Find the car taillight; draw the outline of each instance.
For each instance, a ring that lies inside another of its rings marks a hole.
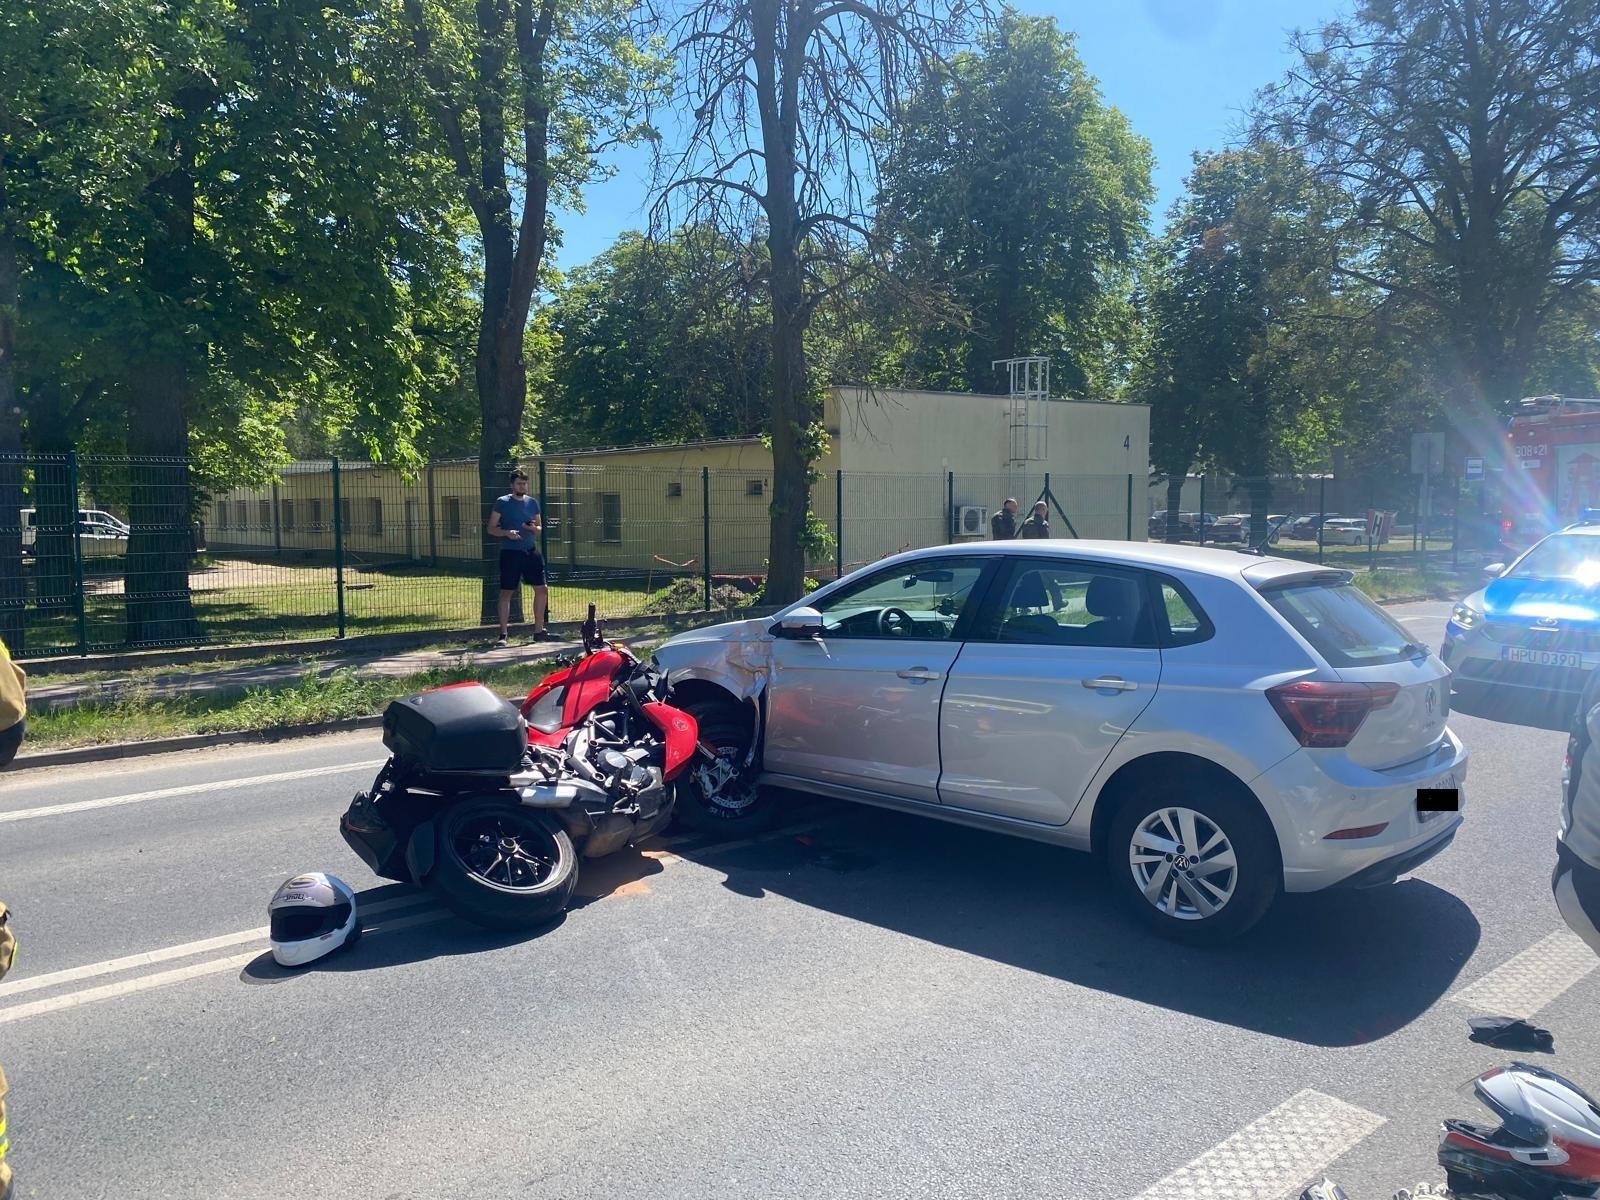
[[[1369,714],[1392,703],[1399,690],[1398,685],[1391,683],[1370,684],[1300,680],[1268,689],[1265,694],[1286,725],[1302,746],[1316,748],[1344,747],[1349,743]]]

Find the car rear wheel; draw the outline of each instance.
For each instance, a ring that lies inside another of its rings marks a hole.
[[[1104,850],[1115,889],[1139,918],[1165,938],[1192,944],[1214,944],[1238,936],[1261,919],[1280,891],[1281,868],[1269,824],[1252,801],[1223,791],[1194,794],[1176,780],[1159,780],[1139,785],[1125,800],[1113,820]]]

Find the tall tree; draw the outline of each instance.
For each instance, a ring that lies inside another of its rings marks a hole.
[[[33,357],[18,364],[31,443],[69,447],[82,428],[86,394],[125,418],[114,448],[153,461],[134,466],[126,599],[128,638],[135,642],[190,640],[200,635],[187,592],[191,518],[208,470],[226,471],[282,452],[272,416],[311,396],[343,396],[350,430],[373,452],[405,461],[417,427],[420,390],[414,325],[460,256],[453,215],[429,181],[431,164],[415,151],[407,98],[383,60],[378,16],[355,0],[226,3],[216,0],[180,0],[160,7],[134,5],[118,20],[46,6],[39,62],[62,82],[68,124],[40,125],[26,146],[32,218],[23,231],[19,344]],[[99,107],[77,103],[87,78],[107,80]]]
[[[650,133],[642,118],[646,102],[661,80],[662,62],[635,42],[628,6],[620,0],[402,0],[406,30],[437,134],[453,168],[454,179],[475,220],[484,273],[474,372],[481,422],[478,452],[483,530],[495,492],[522,433],[528,383],[525,344],[529,316],[552,233],[552,205],[577,204],[582,186],[597,175],[597,155],[610,143],[640,139]],[[486,569],[483,592],[483,619],[494,618],[498,585]],[[496,557],[500,544],[482,534],[485,562]]]
[[[774,457],[766,593],[772,602],[792,601],[803,593],[805,550],[818,539],[810,504],[811,464],[823,445],[816,428],[821,406],[806,356],[805,335],[818,308],[882,263],[870,218],[882,167],[912,89],[928,65],[949,53],[984,15],[985,0],[950,0],[932,7],[909,0],[687,0],[670,22],[672,48],[683,64],[681,99],[689,118],[687,145],[662,166],[666,185],[657,209],[658,218],[687,213],[742,240],[758,230],[765,237],[772,340],[772,387],[767,422]]]
[[[952,297],[969,321],[907,330],[906,371],[932,385],[992,393],[1005,386],[992,361],[1025,354],[1050,354],[1055,377],[1070,394],[1107,393],[1121,381],[1132,330],[1128,304],[1132,270],[1152,202],[1151,150],[1118,110],[1104,105],[1072,42],[1052,18],[1025,16],[1007,8],[974,48],[928,71],[903,115],[904,132],[887,166],[881,215],[901,243],[896,265]]]
[[[1283,82],[1261,96],[1261,124],[1280,139],[1301,146],[1322,176],[1351,196],[1350,223],[1360,234],[1336,263],[1338,271],[1426,312],[1449,380],[1450,416],[1471,439],[1492,436],[1491,419],[1524,391],[1545,325],[1577,302],[1600,276],[1600,8],[1595,0],[1366,0],[1351,18],[1294,39],[1299,60]],[[1403,258],[1422,269],[1402,273],[1384,268]]]
[[[759,432],[769,386],[770,314],[755,281],[765,265],[764,247],[729,240],[716,230],[690,227],[657,242],[628,233],[592,263],[568,276],[555,290],[548,310],[556,343],[546,424],[553,447],[624,445],[750,435]]]
[[[1292,433],[1319,396],[1301,355],[1313,315],[1330,301],[1325,204],[1297,156],[1273,144],[1259,142],[1244,149],[1198,157],[1156,257],[1156,268],[1149,281],[1152,334],[1138,376],[1143,394],[1153,405],[1152,421],[1174,426],[1161,434],[1169,479],[1187,469],[1185,459],[1203,451],[1208,460],[1248,479],[1252,529],[1262,530],[1271,500],[1269,473],[1284,464]],[[1177,495],[1169,494],[1169,515]]]

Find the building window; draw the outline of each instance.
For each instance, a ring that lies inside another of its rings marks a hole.
[[[281,499],[280,504],[280,510],[281,528],[286,531],[291,531],[295,529],[295,505],[293,499]]]
[[[683,485],[681,481],[669,481],[667,484],[667,490],[666,494],[668,498],[681,498],[683,494]]]
[[[462,525],[461,502],[459,497],[445,497],[443,501],[443,512],[444,534],[445,538],[458,539],[462,538]]]
[[[352,503],[348,496],[340,499],[340,509],[339,513],[342,536],[348,536],[352,529]]]
[[[249,510],[247,501],[240,500],[235,502],[235,525],[242,531],[249,529]]]
[[[607,543],[620,543],[622,539],[622,499],[619,493],[602,493],[601,498],[601,516],[600,541]]]
[[[747,497],[763,497],[765,488],[765,481],[761,479],[752,479],[747,481],[745,493]]]
[[[217,530],[226,530],[228,526],[228,501],[218,501],[214,507],[214,522]]]
[[[271,501],[262,498],[259,502],[259,518],[262,531],[272,531],[273,523]]]
[[[376,537],[383,534],[383,510],[381,498],[373,497],[368,499],[369,533]]]
[[[315,531],[321,531],[323,527],[323,515],[322,500],[314,498],[308,501],[309,507],[309,528]]]

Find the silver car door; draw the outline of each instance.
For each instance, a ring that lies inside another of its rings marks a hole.
[[[1162,671],[1151,592],[1141,572],[1043,557],[1013,560],[1009,575],[996,583],[997,604],[989,608],[951,670],[942,704],[940,801],[947,805],[1053,826],[1065,824],[1094,775],[1118,741],[1153,699]]]
[[[959,650],[958,626],[985,574],[989,559],[973,556],[938,556],[865,575],[859,584],[842,589],[817,605],[823,616],[822,636],[805,640],[778,639],[773,645],[763,763],[768,772],[936,803],[939,772],[938,700]]]

